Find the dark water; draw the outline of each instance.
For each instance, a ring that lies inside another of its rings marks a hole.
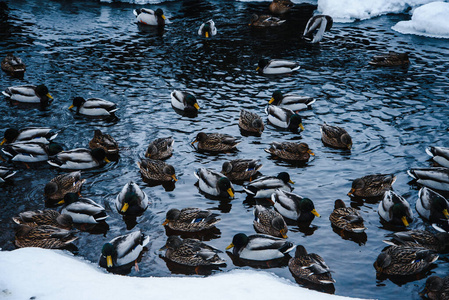
[[[134,22],[133,9],[141,6],[122,4],[103,5],[93,1],[37,1],[10,0],[9,20],[1,26],[0,55],[13,51],[26,62],[28,68],[23,81],[0,74],[0,89],[15,85],[46,83],[56,101],[46,110],[19,108],[0,101],[0,133],[9,127],[50,126],[60,130],[57,140],[68,149],[87,146],[96,128],[111,134],[121,146],[120,160],[103,168],[82,172],[86,180],[82,194],[108,207],[110,229],[105,236],[81,232],[75,244],[79,249],[78,255],[96,263],[103,244],[118,235],[128,232],[122,218],[115,209],[112,201],[129,180],[135,180],[151,198],[150,208],[138,220],[138,227],[150,236],[151,241],[140,265],[140,272],[132,271],[130,276],[178,276],[179,271],[170,271],[158,250],[165,244],[166,233],[161,225],[169,208],[198,207],[211,209],[220,214],[219,233],[206,238],[210,244],[224,250],[236,232],[252,233],[252,204],[243,193],[237,193],[234,200],[226,202],[208,199],[197,190],[193,173],[196,168],[208,167],[220,170],[224,160],[238,158],[259,158],[263,163],[262,174],[271,175],[287,170],[295,182],[295,193],[311,198],[322,218],[313,220],[311,229],[301,231],[297,226],[289,226],[289,239],[322,256],[334,272],[335,294],[368,298],[391,299],[399,296],[403,299],[419,299],[418,293],[424,286],[425,278],[399,281],[377,277],[372,264],[385,245],[381,242],[389,231],[379,220],[376,203],[352,202],[346,194],[355,178],[374,173],[395,173],[398,178],[393,188],[415,206],[418,190],[408,183],[407,168],[430,166],[425,150],[428,145],[448,146],[449,41],[398,34],[389,28],[397,22],[409,18],[405,15],[390,15],[352,24],[336,24],[321,45],[306,45],[300,41],[299,34],[314,8],[298,5],[283,28],[252,30],[247,25],[251,13],[265,13],[269,2],[246,3],[230,1],[176,1],[158,4],[173,23],[163,31],[139,29]],[[261,115],[275,88],[318,98],[312,109],[301,113],[305,130],[301,135],[280,131],[268,125],[262,137],[243,137],[236,153],[212,156],[196,153],[189,143],[199,131],[228,133],[239,137],[238,116],[241,108],[249,109]],[[14,249],[12,216],[26,210],[44,208],[43,188],[46,182],[62,172],[42,163],[28,170],[21,165],[14,166],[19,170],[10,183],[1,187],[0,248],[7,250]],[[167,162],[175,166],[179,180],[173,191],[166,191],[161,185],[153,187],[143,182],[136,164],[151,140],[170,135],[175,137],[175,153]],[[334,233],[328,218],[337,197],[360,209],[367,228],[366,236],[360,240]],[[118,103],[117,121],[88,120],[76,117],[67,109],[74,96],[99,97]],[[263,150],[271,141],[300,140],[307,143],[317,156],[305,166],[299,167],[271,159]],[[344,126],[352,136],[354,144],[351,153],[324,147],[320,139],[319,124],[325,122]],[[260,57],[282,58],[300,61],[300,71],[287,76],[264,77],[254,71]],[[187,118],[174,113],[170,103],[170,92],[175,89],[186,89],[196,94],[201,108],[198,118]],[[368,67],[371,56],[389,50],[410,51],[411,67],[385,69]],[[214,17],[219,34],[207,42],[195,35],[200,23]],[[449,262],[447,254],[440,257],[431,273],[446,276]],[[295,282],[287,267],[281,266],[267,270]],[[431,228],[416,215],[410,228]],[[222,253],[228,263],[223,272],[238,268],[227,254]]]

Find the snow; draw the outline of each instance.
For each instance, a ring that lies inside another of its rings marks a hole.
[[[402,21],[393,26],[392,29],[404,34],[412,34],[440,38],[449,38],[449,3],[443,2],[432,2],[415,9],[410,21]]]
[[[207,277],[133,277],[110,274],[94,264],[61,250],[51,250],[36,248],[24,248],[11,251],[0,251],[0,298],[5,299],[73,300],[86,299],[106,300],[113,299],[171,299],[196,300],[203,297],[209,297],[215,300],[226,299],[243,299],[247,297],[255,299],[312,299],[316,300],[327,299],[349,299],[349,298],[321,293],[303,288],[289,281],[263,271],[236,270]]]

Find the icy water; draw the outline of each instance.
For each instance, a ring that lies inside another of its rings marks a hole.
[[[135,226],[149,235],[151,240],[140,264],[140,272],[131,271],[130,276],[182,276],[193,271],[176,269],[162,259],[166,235],[162,223],[169,208],[197,207],[210,209],[221,215],[218,231],[203,238],[210,244],[224,251],[236,232],[253,234],[252,215],[254,201],[247,198],[240,185],[236,185],[236,198],[230,201],[209,199],[199,192],[193,172],[201,166],[220,170],[223,161],[238,158],[257,158],[263,162],[262,175],[273,175],[288,170],[294,182],[294,192],[312,199],[322,217],[314,220],[308,229],[289,225],[289,240],[321,255],[334,272],[335,288],[328,291],[340,295],[384,299],[418,299],[426,278],[432,273],[442,276],[447,275],[449,256],[442,254],[432,270],[419,277],[402,280],[378,278],[372,264],[385,245],[382,241],[392,229],[382,224],[377,213],[378,203],[350,199],[347,195],[353,179],[375,173],[395,173],[398,178],[393,188],[408,200],[414,209],[418,188],[410,184],[406,169],[432,165],[424,151],[428,145],[448,146],[449,41],[400,34],[389,29],[399,21],[408,19],[408,15],[390,15],[352,24],[336,24],[320,45],[306,45],[298,37],[314,8],[300,4],[287,16],[288,20],[281,28],[251,29],[247,24],[252,13],[267,13],[268,2],[246,3],[231,1],[176,1],[159,4],[171,22],[164,31],[137,27],[132,10],[141,6],[125,4],[102,4],[92,1],[37,1],[9,0],[9,19],[1,24],[0,53],[2,58],[10,51],[24,59],[28,68],[22,81],[0,73],[0,89],[16,85],[45,83],[56,101],[46,110],[15,107],[3,99],[0,103],[0,134],[10,127],[50,126],[60,131],[56,141],[64,144],[65,149],[87,147],[95,128],[113,135],[120,145],[120,160],[101,168],[82,172],[87,181],[81,193],[107,207],[109,230],[104,234],[78,233],[77,255],[97,264],[102,245],[114,237],[128,232],[124,221],[114,207],[114,199],[123,186],[132,180],[138,183],[150,197],[151,204]],[[5,250],[13,250],[14,228],[11,217],[25,210],[44,208],[43,188],[48,181],[62,172],[44,163],[27,168],[15,164],[18,171],[11,181],[0,187],[0,247]],[[261,137],[241,136],[238,126],[239,110],[243,108],[256,112],[266,120],[264,109],[275,89],[312,96],[317,99],[312,109],[302,112],[305,131],[299,134],[282,131],[268,125]],[[151,186],[143,181],[136,164],[151,140],[172,135],[175,140],[175,153],[167,162],[174,166],[179,180],[174,187]],[[366,234],[358,238],[340,235],[334,231],[328,218],[338,197],[359,210],[365,220]],[[189,144],[199,131],[228,133],[242,138],[237,152],[212,156],[198,153]],[[111,121],[83,119],[67,109],[75,96],[103,98],[118,103],[117,119]],[[305,141],[316,155],[307,165],[299,166],[272,159],[263,151],[271,141]],[[324,122],[342,126],[351,134],[354,144],[351,152],[325,148],[320,139],[319,125]],[[301,65],[299,72],[284,76],[261,76],[254,71],[260,57],[281,58],[299,61]],[[189,90],[197,96],[201,109],[197,118],[187,118],[176,113],[170,105],[170,92],[176,89]],[[410,51],[411,65],[407,68],[373,68],[367,64],[372,56],[389,50]],[[207,41],[196,35],[199,24],[212,18],[217,23],[218,35]],[[295,282],[286,264],[256,266]],[[252,267],[242,265],[223,253],[228,265],[212,273]],[[415,214],[411,229],[432,229]]]

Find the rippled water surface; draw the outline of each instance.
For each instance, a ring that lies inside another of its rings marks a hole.
[[[47,109],[21,108],[0,101],[0,134],[8,127],[51,126],[61,131],[56,139],[68,149],[87,146],[96,128],[113,135],[120,145],[120,160],[102,168],[82,172],[86,180],[83,195],[104,205],[108,210],[109,231],[105,235],[80,232],[76,244],[79,256],[96,263],[103,244],[118,235],[129,232],[114,206],[114,199],[123,186],[131,180],[136,181],[151,198],[150,208],[138,219],[137,226],[150,236],[149,251],[144,254],[138,274],[133,268],[130,276],[172,276],[185,273],[166,264],[159,249],[165,244],[166,236],[162,223],[169,208],[197,207],[211,209],[220,214],[219,231],[204,238],[209,243],[223,251],[237,232],[254,233],[252,212],[254,204],[237,184],[235,200],[225,202],[206,198],[195,185],[194,169],[206,166],[220,171],[223,161],[238,158],[259,158],[263,164],[263,175],[273,175],[287,170],[295,183],[295,193],[311,198],[322,217],[313,221],[311,227],[305,230],[293,225],[289,226],[289,240],[321,255],[334,272],[335,294],[368,298],[392,299],[399,296],[404,299],[419,299],[418,292],[424,287],[425,277],[401,281],[377,277],[372,264],[385,245],[382,241],[390,230],[380,223],[376,202],[352,201],[346,195],[354,178],[376,173],[393,173],[399,176],[393,188],[414,206],[419,190],[409,182],[406,169],[431,165],[424,150],[429,145],[448,146],[449,41],[398,34],[389,28],[409,15],[390,15],[352,24],[336,24],[320,45],[306,45],[298,37],[314,8],[306,5],[297,5],[282,28],[252,29],[247,26],[251,13],[267,13],[268,2],[200,1],[175,1],[158,4],[172,22],[162,31],[137,27],[132,10],[140,6],[125,4],[102,4],[86,1],[9,1],[9,20],[1,26],[0,55],[13,51],[24,60],[28,67],[23,81],[0,73],[0,89],[15,85],[45,83],[56,101]],[[189,144],[199,131],[227,133],[239,137],[238,116],[241,108],[249,109],[265,117],[264,109],[274,89],[314,96],[317,100],[312,109],[301,113],[305,131],[297,134],[278,130],[268,125],[261,137],[243,137],[237,152],[212,156],[198,153]],[[43,186],[61,172],[44,163],[27,169],[21,165],[14,166],[19,171],[9,183],[1,187],[0,248],[7,250],[14,249],[14,235],[11,217],[25,210],[44,208]],[[144,183],[136,164],[151,140],[170,135],[175,138],[175,153],[167,162],[175,166],[179,180],[173,190]],[[359,209],[367,227],[366,235],[358,239],[340,235],[332,229],[328,218],[338,197]],[[67,110],[74,96],[105,98],[118,104],[117,121],[87,120]],[[263,151],[273,141],[305,141],[317,156],[304,166],[297,166],[271,158]],[[342,126],[352,135],[354,146],[350,152],[326,148],[320,140],[319,124],[324,122]],[[260,57],[282,58],[300,61],[300,71],[286,76],[261,76],[254,71]],[[170,91],[183,88],[197,95],[201,109],[197,118],[182,117],[170,105]],[[373,68],[367,64],[372,56],[389,50],[410,51],[411,65],[407,68]],[[217,23],[218,35],[207,41],[195,35],[199,24],[211,18]],[[447,275],[448,254],[441,255],[431,272],[441,276]],[[295,282],[287,267],[281,265],[266,270]],[[228,264],[221,271],[252,267],[235,265],[229,256],[223,252]],[[431,228],[416,215],[410,228]]]

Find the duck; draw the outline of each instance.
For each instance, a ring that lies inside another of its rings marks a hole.
[[[115,205],[117,210],[120,214],[127,215],[140,215],[148,208],[149,200],[147,194],[143,191],[140,188],[137,184],[131,181],[125,185],[117,196],[115,200]]]
[[[388,53],[374,56],[369,63],[370,65],[377,66],[406,66],[410,64],[409,56],[407,52],[403,53],[399,53],[394,51],[389,51]]]
[[[320,129],[322,142],[326,145],[334,148],[345,149],[351,150],[352,146],[352,137],[348,134],[346,130],[341,127],[329,125],[325,123],[321,125]]]
[[[279,26],[283,24],[286,20],[281,20],[280,18],[269,15],[262,15],[260,16],[256,14],[252,14],[250,21],[249,26],[260,27],[270,27]]]
[[[432,157],[433,160],[441,166],[444,167],[449,168],[449,147],[439,147],[429,146],[425,150],[428,155]]]
[[[277,59],[260,59],[258,63],[258,67],[256,69],[259,73],[264,74],[270,75],[283,74],[287,74],[295,71],[301,68],[298,62],[290,61],[291,60]]]
[[[171,103],[173,107],[177,109],[186,113],[189,113],[194,114],[198,112],[200,108],[196,98],[193,94],[183,91],[174,90],[171,94]]]
[[[259,159],[236,159],[232,160],[223,162],[221,173],[225,175],[229,180],[234,181],[240,181],[251,180],[254,175],[261,169],[263,165],[261,163]]]
[[[3,166],[0,166],[0,184],[4,183],[6,180],[7,179],[11,177],[17,173],[17,171],[15,171],[11,168]]]
[[[209,38],[217,34],[217,29],[215,25],[215,22],[211,19],[206,22],[202,23],[198,31],[198,35],[202,36],[206,38]]]
[[[432,300],[445,300],[449,299],[449,276],[442,278],[435,275],[428,277],[425,284],[424,294],[427,294],[427,297]]]
[[[413,275],[421,272],[429,268],[432,263],[437,260],[439,256],[434,251],[419,247],[389,246],[380,253],[375,261],[374,266],[377,272],[387,275],[398,275],[402,276],[409,275]]]
[[[353,180],[351,189],[348,193],[348,196],[351,196],[367,198],[376,197],[383,197],[386,191],[392,190],[392,186],[396,180],[397,177],[393,174],[373,174],[371,175],[367,175],[363,177]]]
[[[288,161],[298,161],[305,162],[309,161],[311,155],[315,155],[306,143],[284,142],[272,142],[269,148],[263,150],[272,155]]]
[[[47,163],[55,167],[62,169],[77,170],[81,170],[95,168],[103,165],[110,162],[106,156],[106,152],[101,148],[97,148],[92,150],[83,148],[77,148],[72,150],[64,151],[60,152],[50,158]]]
[[[315,15],[309,19],[304,30],[302,38],[308,42],[313,43],[319,43],[323,37],[325,32],[331,30],[333,23],[333,18],[327,15]]]
[[[330,214],[329,219],[332,225],[336,227],[344,230],[349,232],[358,233],[362,233],[367,229],[364,225],[364,219],[356,209],[351,207],[346,207],[345,203],[340,198],[335,201],[333,212]]]
[[[413,221],[413,213],[411,209],[410,205],[403,197],[391,190],[385,192],[384,196],[378,207],[378,214],[383,220],[392,224],[399,225],[409,226],[409,223]]]
[[[3,147],[2,152],[10,158],[14,162],[20,162],[29,163],[42,162],[48,160],[52,156],[64,151],[61,145],[57,143],[51,142],[47,144],[35,142],[20,142],[6,145]]]
[[[5,72],[13,76],[21,77],[24,73],[26,70],[26,66],[22,60],[22,59],[16,56],[11,53],[8,53],[6,57],[2,60],[1,65],[1,69]]]
[[[149,236],[144,234],[140,230],[136,230],[127,234],[115,237],[107,243],[104,244],[102,248],[99,263],[100,266],[107,269],[113,269],[130,264],[135,263],[136,269],[138,272],[137,260],[144,248],[149,242]]]
[[[278,106],[289,109],[296,112],[298,111],[305,110],[311,108],[311,105],[316,102],[316,99],[307,96],[303,96],[292,94],[284,94],[279,90],[275,90],[273,93],[271,98],[268,103],[271,105]]]
[[[263,234],[256,234],[248,236],[244,233],[239,233],[234,236],[231,244],[227,246],[226,250],[233,248],[232,254],[242,259],[260,261],[275,260],[273,259],[283,258],[295,247],[294,244],[284,239]]]
[[[217,133],[209,133],[199,132],[196,137],[195,140],[191,143],[192,145],[198,142],[198,150],[202,151],[215,152],[226,152],[235,150],[240,141],[236,138],[232,136],[227,134]]]
[[[250,196],[254,198],[263,198],[265,199],[270,198],[273,193],[278,189],[290,192],[293,190],[289,183],[294,184],[294,182],[290,179],[290,175],[286,172],[281,172],[276,176],[263,176],[252,181],[246,185],[244,187],[245,192]]]
[[[290,272],[297,278],[316,284],[332,284],[336,281],[332,278],[331,271],[327,265],[322,257],[317,254],[313,253],[308,253],[304,246],[297,244],[294,257],[290,258],[288,265]]]
[[[19,142],[35,142],[47,144],[55,138],[59,134],[56,132],[54,132],[52,128],[44,127],[27,127],[19,130],[12,128],[7,129],[4,134],[4,138],[0,144],[0,146],[4,144],[9,144]]]
[[[174,262],[182,265],[195,267],[200,266],[212,266],[223,265],[226,261],[217,254],[223,252],[196,239],[188,238],[183,240],[177,236],[169,236],[164,247],[160,250],[166,250],[165,257]]]
[[[218,214],[213,213],[209,210],[204,210],[204,209],[188,207],[180,210],[176,208],[172,208],[166,212],[166,218],[162,225],[176,231],[189,232],[196,232],[213,229],[221,219],[217,218]]]
[[[297,132],[299,127],[304,132],[304,127],[302,123],[302,119],[301,116],[289,109],[271,105],[269,105],[266,111],[268,116],[268,121],[273,125],[280,128],[287,129],[292,132]]]
[[[254,216],[253,225],[256,231],[256,232],[276,237],[280,237],[286,239],[288,230],[287,225],[281,214],[273,210],[267,208],[261,205],[256,205],[254,208]]]
[[[434,167],[430,168],[414,168],[407,171],[408,175],[412,177],[415,181],[417,183],[424,186],[428,187],[432,189],[443,191],[449,191],[449,168],[441,167]]]
[[[66,247],[71,243],[77,239],[72,230],[68,230],[56,227],[49,225],[41,225],[34,227],[29,226],[20,224],[16,230],[15,239],[14,243],[17,248],[31,247],[35,247],[49,249],[60,249]]]
[[[244,131],[247,132],[256,134],[260,136],[264,130],[264,125],[262,120],[260,116],[254,113],[244,109],[241,109],[239,117],[239,128]]]
[[[69,111],[76,106],[76,113],[89,117],[108,117],[113,115],[118,109],[115,103],[110,101],[98,98],[93,98],[85,99],[81,97],[74,97],[72,104],[69,108]]]
[[[199,189],[203,192],[209,195],[214,196],[225,198],[234,198],[235,191],[232,183],[227,177],[220,173],[210,169],[205,168],[201,168],[194,173],[195,177],[199,180]]]
[[[48,88],[44,84],[36,85],[29,85],[15,86],[9,87],[1,93],[12,101],[29,104],[39,104],[44,107],[49,105],[53,101],[53,97],[50,94]]]
[[[17,216],[11,219],[15,222],[13,223],[26,225],[32,227],[36,227],[42,225],[48,225],[56,227],[63,229],[70,230],[73,225],[73,220],[71,216],[66,214],[61,214],[55,210],[47,209],[46,210],[42,210],[26,211],[22,212]]]
[[[175,171],[174,167],[160,160],[148,159],[142,159],[141,162],[137,162],[137,164],[143,177],[146,179],[153,181],[169,182],[174,181],[176,182],[178,179],[176,178]]]
[[[112,136],[108,134],[104,134],[101,130],[96,129],[94,132],[94,137],[89,142],[89,148],[92,150],[96,148],[101,148],[105,151],[107,155],[114,155],[118,154],[119,150],[118,144]]]
[[[145,156],[147,158],[155,159],[160,160],[164,160],[172,156],[173,150],[174,139],[170,136],[171,137],[158,138],[152,141],[149,145],[146,151]]]
[[[66,214],[71,216],[74,223],[83,224],[97,224],[104,221],[108,217],[104,207],[92,200],[88,198],[81,198],[75,193],[68,193],[64,196],[64,200],[63,202],[64,206],[61,211],[62,214]]]
[[[311,222],[315,217],[320,217],[320,215],[315,209],[313,201],[308,198],[305,198],[293,193],[278,189],[271,195],[271,199],[274,204],[274,209],[278,212],[285,218],[306,224]]]
[[[424,248],[438,252],[442,252],[447,250],[449,246],[449,233],[445,232],[441,232],[433,233],[426,230],[411,230],[405,231],[391,233],[385,236],[392,238],[389,240],[383,240],[383,242],[389,245],[398,246],[416,247],[420,247]]]
[[[73,172],[59,175],[52,179],[45,185],[44,190],[44,194],[48,200],[58,201],[62,200],[67,193],[77,193],[79,194],[82,187],[86,180],[87,179],[81,179],[81,171],[75,171]]]
[[[443,196],[427,187],[422,187],[419,191],[418,195],[418,199],[416,203],[416,210],[421,217],[433,223],[438,223],[442,221],[440,220],[447,221],[449,218],[449,201]]]
[[[288,12],[294,5],[294,3],[290,0],[274,0],[270,3],[269,7],[269,11],[274,14],[284,14]]]
[[[154,11],[150,9],[142,8],[140,9],[135,9],[133,12],[136,17],[137,21],[137,23],[146,25],[157,26],[162,27],[169,23],[168,19],[165,16],[162,9],[159,8]]]

